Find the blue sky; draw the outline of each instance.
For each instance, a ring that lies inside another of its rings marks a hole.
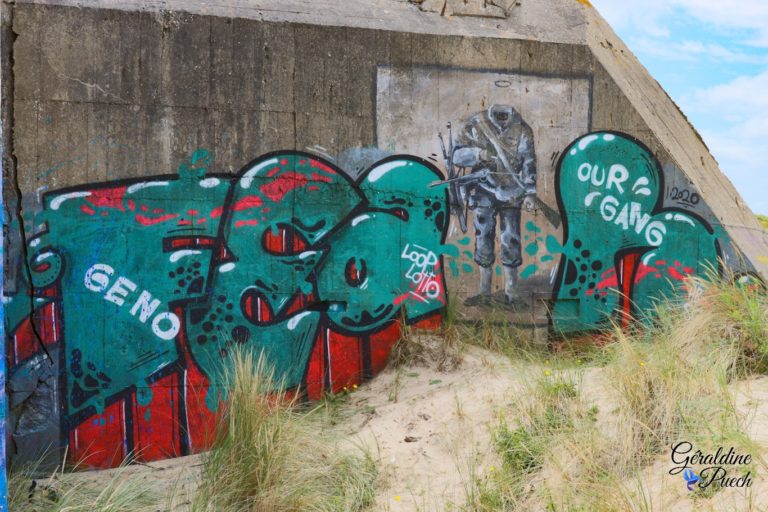
[[[736,3],[713,0],[591,0],[593,4],[651,73],[678,104],[702,136],[719,163],[722,170],[731,180],[754,212],[768,214],[768,79],[768,0],[742,0]]]

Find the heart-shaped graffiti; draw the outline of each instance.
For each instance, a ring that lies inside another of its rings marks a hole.
[[[719,245],[714,231],[705,220],[689,212],[663,206],[664,177],[658,162],[647,148],[627,134],[598,132],[579,138],[566,148],[556,170],[557,200],[564,219],[563,249],[554,293],[553,324],[558,331],[565,332],[603,327],[616,312],[627,320],[631,315],[642,317],[659,298],[679,292],[686,276],[706,273],[707,269],[719,266]]]

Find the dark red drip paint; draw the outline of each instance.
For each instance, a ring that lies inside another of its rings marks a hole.
[[[122,399],[104,408],[103,413],[91,416],[69,432],[69,457],[71,462],[79,467],[98,468],[108,468],[118,466],[127,455],[125,449],[127,436],[133,433],[127,428],[125,415],[126,399]]]
[[[270,323],[274,320],[274,314],[265,297],[261,292],[251,291],[245,293],[243,301],[243,311],[246,317],[255,325],[262,325]]]
[[[216,238],[205,236],[194,237],[196,236],[187,236],[183,237],[165,238],[165,245],[172,251],[183,249],[189,249],[212,248],[216,242]]]
[[[635,273],[640,259],[640,253],[633,252],[624,255],[620,261],[619,271],[620,280],[619,284],[620,300],[619,314],[621,315],[621,322],[624,329],[628,329],[632,316],[632,306],[631,299]]]
[[[180,407],[179,395],[180,377],[178,372],[160,379],[149,386],[152,393],[152,400],[150,404],[145,406],[140,405],[137,401],[133,401],[133,442],[138,462],[148,462],[181,456],[181,426],[179,421]]]
[[[276,229],[267,229],[264,234],[263,244],[266,251],[274,255],[285,255],[296,254],[306,250],[308,244],[301,234],[296,231],[292,226],[280,226]]]
[[[346,267],[347,275],[346,277],[348,282],[357,282],[360,276],[359,271],[357,267],[357,261],[353,258]]]
[[[8,357],[14,367],[32,356],[44,353],[39,343],[41,339],[44,346],[50,346],[60,341],[61,332],[56,322],[57,307],[55,303],[50,303],[35,312],[34,317],[34,328],[30,317],[25,318],[18,326],[10,326],[15,329],[9,340]],[[41,338],[38,340],[38,333]]]

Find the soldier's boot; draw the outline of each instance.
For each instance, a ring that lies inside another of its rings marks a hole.
[[[504,272],[505,286],[504,290],[507,301],[510,305],[515,299],[519,299],[520,296],[518,292],[518,267],[508,267],[504,266]]]
[[[488,267],[483,267],[479,267],[480,271],[480,284],[479,295],[491,295],[492,287],[492,281],[493,273],[492,268]]]

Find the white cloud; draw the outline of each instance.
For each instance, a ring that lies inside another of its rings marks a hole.
[[[749,41],[753,44],[763,46],[768,45],[768,3],[764,0],[742,0],[735,2],[704,0],[674,0],[670,1],[686,10],[688,14],[700,20],[720,27],[751,30],[755,31],[756,37]]]
[[[711,61],[712,62],[725,61],[731,64],[738,63],[768,65],[768,55],[752,54],[731,50],[719,44],[688,40],[682,41],[661,41],[645,38],[633,38],[631,42],[631,48],[637,53],[660,58],[668,61],[691,62]]]
[[[743,42],[758,46],[768,46],[768,0],[741,0],[737,2],[710,0],[591,0],[593,4],[612,26],[619,31],[625,28],[654,37],[658,37],[664,34],[673,35],[665,24],[676,11],[682,11],[682,14],[698,21],[709,24],[715,29],[729,31],[750,31],[753,35],[745,37]]]
[[[768,144],[766,140],[768,129],[768,49],[768,0],[743,0],[736,2],[709,0],[591,0],[594,5],[619,34],[627,39],[632,49],[650,63],[661,61],[660,69],[673,70],[668,76],[683,93],[676,99],[702,135],[723,171],[731,180],[753,210],[768,214]],[[681,73],[674,73],[675,63],[686,63],[686,69],[697,69],[696,76],[705,77],[711,86],[703,87]],[[732,76],[737,69],[743,75],[724,83],[716,83]],[[753,45],[752,51],[745,51],[744,45]]]
[[[768,188],[768,145],[765,140],[768,133],[768,87],[768,70],[755,76],[741,76],[727,83],[695,91],[683,98],[681,104],[684,111],[692,116],[710,116],[721,119],[700,132],[713,153],[718,159],[721,169],[729,177],[751,207],[759,213],[768,213],[768,198],[765,193]]]
[[[669,36],[669,31],[658,22],[666,14],[670,14],[673,10],[672,2],[668,0],[592,0],[592,4],[599,12],[612,26],[615,30],[620,31],[625,28],[632,28],[640,32],[644,32],[655,37],[665,37]]]
[[[722,132],[702,132],[703,137],[712,151],[717,157],[721,169],[734,185],[746,202],[755,213],[768,214],[768,199],[764,191],[768,188],[768,174],[766,174],[766,162],[768,162],[768,148],[763,143],[764,136],[760,139],[743,137],[736,131],[726,130]]]
[[[754,76],[741,76],[727,83],[721,84],[705,89],[697,90],[688,96],[682,99],[683,105],[690,107],[692,111],[704,109],[709,110],[713,108],[726,108],[733,113],[739,113],[749,115],[753,114],[756,108],[763,112],[768,111],[768,70]]]

